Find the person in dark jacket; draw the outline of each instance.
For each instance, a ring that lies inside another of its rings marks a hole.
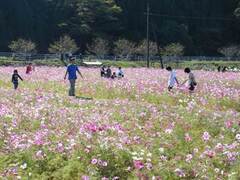
[[[113,72],[112,76],[111,74],[111,79],[113,79],[117,78],[116,72]]]
[[[106,76],[106,72],[105,67],[106,69],[105,65],[101,67],[100,72],[101,77],[105,77]]]
[[[18,79],[21,79],[19,80],[23,81],[22,77],[19,75],[17,70],[14,70],[12,77],[12,82],[14,86],[14,89],[17,90],[18,86],[19,82],[18,84]]]
[[[112,74],[112,71],[109,65],[106,71],[106,76],[107,78],[111,78]]]

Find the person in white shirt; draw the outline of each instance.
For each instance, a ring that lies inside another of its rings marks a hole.
[[[176,76],[176,72],[177,71],[173,70],[170,66],[165,69],[170,72],[170,74],[168,82],[168,90],[171,91],[177,82],[178,85],[179,83]]]
[[[117,76],[120,77],[124,77],[124,74],[121,67],[120,66],[117,72]]]

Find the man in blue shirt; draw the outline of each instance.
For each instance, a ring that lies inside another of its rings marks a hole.
[[[65,80],[68,74],[68,79],[70,83],[69,96],[75,96],[75,85],[77,77],[77,73],[76,75],[77,71],[79,75],[83,78],[83,77],[80,71],[79,70],[77,65],[75,65],[75,59],[71,58],[70,60],[70,64],[67,66],[67,70],[64,78]]]

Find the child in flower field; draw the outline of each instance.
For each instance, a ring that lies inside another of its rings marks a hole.
[[[30,74],[32,71],[33,70],[32,63],[28,63],[30,64],[26,67],[26,74]]]
[[[165,69],[170,72],[170,74],[168,82],[168,89],[170,92],[173,88],[176,82],[178,85],[179,83],[176,76],[176,72],[177,71],[173,70],[170,66]]]
[[[185,67],[184,72],[188,74],[188,79],[183,82],[184,85],[188,80],[188,84],[190,92],[193,92],[194,91],[197,84],[195,78],[194,74],[191,72],[190,68],[186,68]]]
[[[117,76],[120,78],[124,77],[124,75],[123,71],[121,67],[118,68]]]
[[[112,76],[111,74],[111,79],[113,79],[117,78],[116,72],[113,72]]]
[[[77,77],[77,73],[76,75],[77,71],[79,75],[83,78],[83,77],[77,66],[76,64],[75,66],[75,60],[74,58],[70,58],[70,63],[67,68],[66,73],[64,77],[64,81],[66,78],[68,74],[68,79],[70,83],[69,96],[75,96],[75,86]]]
[[[23,80],[20,75],[19,75],[17,70],[14,70],[12,77],[12,82],[14,86],[14,89],[17,90],[18,86],[18,78],[22,80],[23,82]]]

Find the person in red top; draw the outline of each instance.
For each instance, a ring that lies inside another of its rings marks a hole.
[[[32,63],[28,63],[30,64],[26,67],[26,74],[30,74],[32,70]]]

